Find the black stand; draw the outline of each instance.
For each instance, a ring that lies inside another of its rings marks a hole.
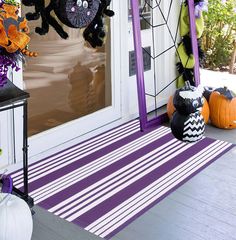
[[[27,202],[30,208],[32,208],[34,204],[34,202],[32,198],[28,195],[28,119],[27,108],[28,104],[27,100],[29,97],[29,93],[25,92],[17,87],[10,81],[8,80],[6,86],[5,84],[3,88],[0,88],[0,112],[13,109],[20,107],[23,107],[23,149],[22,147],[23,155],[23,168],[24,186],[24,190],[22,191],[18,189],[13,186],[13,192]]]

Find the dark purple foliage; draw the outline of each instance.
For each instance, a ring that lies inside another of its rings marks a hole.
[[[12,70],[19,71],[20,69],[17,65],[18,61],[21,60],[22,60],[22,55],[20,51],[18,51],[14,53],[8,53],[4,48],[0,48],[0,87],[3,87],[6,83],[8,79],[7,76],[7,74],[10,67]]]

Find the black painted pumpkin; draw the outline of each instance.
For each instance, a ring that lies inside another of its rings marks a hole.
[[[199,108],[203,106],[204,101],[202,93],[203,93],[202,89],[201,88],[197,88],[193,86],[190,85],[188,81],[186,83],[185,81],[185,86],[181,88],[176,90],[173,101],[175,107],[178,112],[182,114],[187,115],[195,112]]]
[[[183,115],[178,112],[175,112],[172,118],[171,122],[171,126],[172,134],[178,139],[185,142],[193,142],[198,141],[203,137],[205,130],[205,123],[203,118],[200,112],[196,111],[195,113],[192,113],[188,115]]]
[[[207,86],[205,86],[204,89],[203,95],[206,99],[209,103],[210,96],[211,94],[215,89],[215,88]]]
[[[97,12],[98,12],[100,1],[98,0],[57,0],[55,3],[55,8],[54,10],[56,14],[60,21],[69,27],[74,28],[83,28],[89,25],[95,17]]]

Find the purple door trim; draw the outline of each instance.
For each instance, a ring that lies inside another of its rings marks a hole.
[[[144,77],[143,56],[141,40],[141,29],[140,22],[139,5],[138,0],[131,0],[132,19],[134,44],[136,63],[136,76],[137,80],[138,100],[139,107],[140,125],[141,131],[142,131],[146,128],[147,120],[147,112],[146,103],[145,90]]]
[[[194,55],[195,61],[194,74],[195,84],[197,87],[200,83],[200,79],[199,62],[198,46],[197,39],[196,28],[195,17],[194,10],[195,8],[194,4],[194,0],[188,0],[189,17],[190,27],[190,33],[192,45],[193,57]]]
[[[137,82],[138,102],[139,107],[140,127],[141,131],[146,131],[144,130],[155,125],[159,125],[164,122],[168,120],[168,117],[166,113],[156,117],[148,121],[147,114],[147,109],[145,91],[144,75],[143,60],[143,54],[141,42],[141,32],[140,19],[139,4],[138,0],[131,0],[132,21],[133,29],[134,47],[135,51],[136,65],[136,78]],[[196,30],[194,10],[194,0],[188,0],[189,15],[190,23],[190,34],[192,43],[193,53],[195,57],[195,63],[194,74],[196,86],[200,84],[199,62]]]

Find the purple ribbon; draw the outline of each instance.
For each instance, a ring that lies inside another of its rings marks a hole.
[[[20,69],[17,65],[17,63],[15,61],[8,57],[4,55],[3,56],[1,52],[0,54],[0,87],[2,87],[6,84],[8,79],[7,75],[9,68],[11,68],[16,71],[19,71]]]

